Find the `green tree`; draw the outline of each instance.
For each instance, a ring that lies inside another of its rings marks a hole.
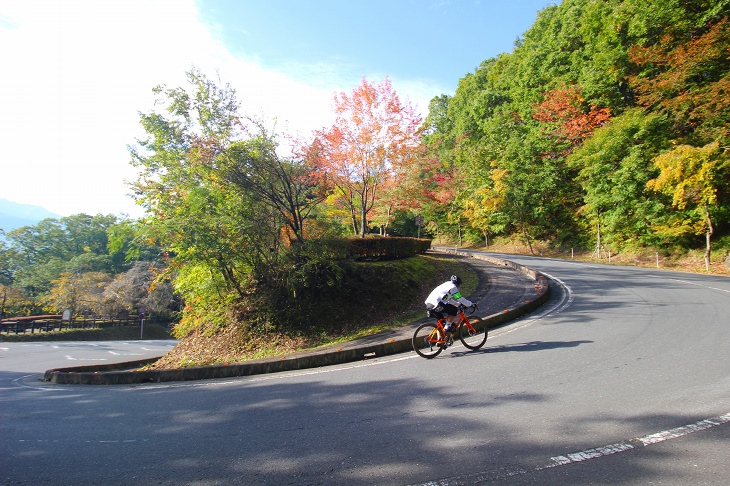
[[[298,161],[284,159],[277,154],[277,144],[274,136],[268,133],[262,125],[258,124],[258,136],[250,140],[234,143],[226,151],[226,168],[224,177],[244,194],[248,193],[272,210],[288,229],[289,242],[303,243],[304,237],[305,221],[313,216],[313,211],[325,198],[327,194],[318,182],[314,169],[306,158]]]
[[[607,240],[617,247],[648,244],[671,244],[666,235],[652,230],[668,222],[670,207],[665,195],[646,191],[646,182],[657,174],[650,161],[674,139],[697,147],[716,140],[727,147],[727,57],[729,4],[724,0],[684,2],[677,0],[566,0],[540,11],[534,24],[516,43],[514,51],[483,62],[478,69],[462,78],[454,96],[433,98],[425,126],[424,143],[431,147],[446,170],[456,165],[466,182],[449,210],[461,212],[480,227],[488,223],[475,201],[475,194],[494,196],[501,206],[489,209],[507,219],[503,230],[520,233],[529,245],[532,239],[582,243],[604,228]]]
[[[0,239],[0,285],[8,285],[12,284],[14,276],[14,263],[17,259],[17,255],[9,247],[4,239]],[[4,232],[0,229],[0,236],[4,236]]]
[[[173,281],[175,290],[185,302],[183,318],[176,332],[179,337],[195,329],[214,329],[251,318],[255,309],[257,317],[265,321],[287,299],[297,295],[296,272],[310,264],[312,252],[308,254],[305,237],[312,211],[323,195],[305,162],[278,156],[276,137],[264,129],[261,123],[240,115],[234,89],[228,85],[220,87],[197,70],[188,73],[189,89],[156,87],[164,111],[141,114],[141,122],[149,136],[130,149],[133,164],[141,170],[134,186],[138,202],[148,209],[144,238],[159,243],[170,260],[166,273]]]
[[[615,118],[609,123],[596,131],[594,135],[568,157],[568,164],[577,171],[577,180],[584,192],[581,213],[594,230],[596,246],[599,253],[604,242],[612,246],[615,251],[639,246],[650,242],[652,237],[652,224],[663,210],[662,201],[654,200],[646,191],[646,183],[656,175],[656,170],[650,161],[666,146],[666,131],[668,124],[661,115],[647,115],[642,109],[633,109]]]
[[[252,206],[230,191],[220,173],[220,165],[226,161],[221,155],[233,141],[242,136],[243,132],[234,90],[228,85],[220,88],[199,71],[193,70],[186,74],[191,87],[189,92],[182,88],[169,89],[163,86],[155,87],[154,92],[160,96],[159,104],[164,106],[166,114],[155,112],[140,115],[140,121],[148,136],[130,148],[132,164],[140,170],[138,179],[133,185],[137,201],[144,206],[152,217],[147,220],[147,239],[159,241],[173,257],[173,268],[186,264],[202,264],[221,276],[224,287],[221,291],[234,290],[241,296],[245,294],[241,283],[245,278],[236,262],[241,250],[240,241],[232,236],[246,230],[248,225],[241,213]]]
[[[133,262],[141,261],[148,262],[164,261],[165,256],[157,241],[148,237],[143,221],[129,220],[123,220],[107,229],[107,236],[108,240],[107,248],[111,263],[112,273],[119,274],[129,269]]]
[[[114,215],[95,215],[78,214],[58,219],[46,219],[33,226],[18,228],[8,233],[7,238],[11,258],[13,284],[21,288],[31,297],[41,296],[50,290],[53,280],[58,279],[63,272],[79,273],[91,271],[110,272],[114,270],[113,260],[107,249],[108,239],[107,232],[118,223]]]

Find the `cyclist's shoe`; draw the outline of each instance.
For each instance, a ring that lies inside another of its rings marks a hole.
[[[454,341],[453,336],[449,333],[448,332],[444,338],[444,342],[443,343],[439,345],[442,349],[444,349],[452,345]]]

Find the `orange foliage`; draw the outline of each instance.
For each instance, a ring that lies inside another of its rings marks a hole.
[[[637,94],[637,102],[646,107],[659,107],[670,115],[675,121],[677,128],[685,132],[699,129],[701,134],[710,140],[719,137],[728,136],[727,120],[730,110],[730,22],[726,18],[706,29],[704,33],[686,42],[676,42],[671,33],[666,35],[656,44],[646,47],[633,46],[629,51],[630,60],[638,66],[647,70],[649,74],[629,77],[632,86]]]
[[[410,104],[402,103],[387,78],[377,86],[363,78],[362,83],[349,94],[340,93],[335,96],[336,121],[333,127],[316,132],[315,139],[307,149],[307,158],[313,162],[319,171],[319,175],[335,186],[347,201],[353,211],[361,214],[361,230],[364,230],[365,217],[375,204],[377,192],[388,180],[392,180],[403,166],[408,163],[410,156],[420,143],[419,127],[422,120]]]
[[[586,106],[579,87],[573,86],[565,88],[556,89],[547,93],[543,101],[533,106],[533,118],[542,123],[552,123],[557,124],[557,128],[552,132],[558,138],[568,141],[573,145],[579,144],[593,133],[595,129],[603,125],[611,117],[610,108],[599,108],[595,105]]]

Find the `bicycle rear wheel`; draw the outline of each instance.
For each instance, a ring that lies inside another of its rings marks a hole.
[[[436,357],[443,349],[444,337],[438,326],[431,324],[422,324],[415,332],[412,339],[413,347],[417,354],[425,358],[430,359]]]
[[[465,347],[472,350],[480,349],[485,343],[487,339],[488,331],[486,325],[483,321],[479,321],[473,324],[464,323],[460,326],[459,333],[459,338]]]

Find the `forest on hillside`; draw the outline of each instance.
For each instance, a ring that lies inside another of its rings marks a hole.
[[[347,237],[423,236],[487,246],[498,240],[518,240],[530,250],[535,244],[613,253],[649,251],[676,255],[699,250],[707,267],[730,253],[730,0],[566,0],[540,11],[533,26],[516,42],[513,51],[487,60],[460,80],[455,94],[434,97],[425,121],[399,96],[387,78],[378,83],[365,79],[349,93],[335,94],[335,123],[300,141],[279,135],[261,121],[242,113],[233,86],[214,82],[199,70],[188,72],[188,87],[154,87],[159,109],[139,115],[147,136],[128,147],[139,177],[130,187],[147,216],[138,222],[107,216],[78,215],[9,231],[0,242],[0,280],[4,312],[9,315],[61,311],[66,308],[97,312],[136,312],[142,307],[179,318],[178,337],[199,329],[210,333],[236,322],[270,329],[275,320],[299,331],[334,294],[346,298],[348,285],[360,277],[347,252]]]
[[[433,205],[428,217],[444,226],[460,221],[468,229],[481,231],[483,238],[507,234],[521,235],[527,245],[538,239],[557,245],[608,249],[616,253],[644,248],[681,252],[703,247],[709,260],[713,241],[727,254],[730,193],[730,2],[722,0],[681,1],[677,0],[566,0],[540,12],[533,26],[519,39],[513,51],[484,61],[475,72],[461,78],[455,95],[433,99],[425,126],[424,144],[439,163],[436,173],[452,181],[456,189]]]

